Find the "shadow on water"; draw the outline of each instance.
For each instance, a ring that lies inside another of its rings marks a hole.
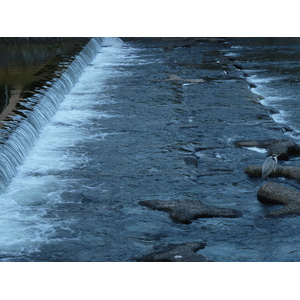
[[[3,121],[14,108],[19,101],[31,96],[39,89],[45,86],[46,82],[58,77],[63,69],[71,62],[74,57],[88,41],[88,38],[0,38],[0,121]]]

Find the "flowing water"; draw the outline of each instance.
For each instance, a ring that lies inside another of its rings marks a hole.
[[[277,38],[279,39],[270,39],[266,41],[266,39],[245,39],[236,45],[232,46],[231,50],[236,54],[237,60],[241,62],[246,72],[251,75],[246,79],[256,85],[252,92],[259,94],[265,98],[261,100],[262,105],[274,107],[278,111],[272,116],[275,122],[288,125],[291,130],[287,135],[299,141],[300,118],[299,120],[300,108],[298,96],[299,95],[300,47],[300,41],[298,38],[290,39]]]
[[[260,163],[265,157],[264,153],[234,147],[234,141],[242,139],[297,138],[300,127],[297,115],[297,58],[298,44],[286,44],[282,48],[284,55],[270,56],[270,50],[279,51],[281,46],[240,39],[229,40],[225,43],[200,43],[191,47],[181,47],[165,52],[159,43],[154,46],[139,41],[123,42],[119,39],[94,39],[73,64],[45,94],[27,118],[10,136],[1,153],[0,242],[0,257],[2,261],[131,261],[159,246],[190,241],[205,241],[207,245],[200,253],[215,261],[299,261],[299,216],[276,219],[266,219],[263,214],[274,208],[265,206],[257,201],[256,193],[262,182],[258,179],[250,179],[243,173],[247,164]],[[213,206],[236,208],[243,212],[243,217],[234,219],[218,218],[199,219],[188,225],[173,222],[165,212],[153,211],[138,204],[140,200],[159,200],[196,199]],[[186,79],[204,78],[206,82],[196,84],[185,81],[166,81],[169,75],[176,75]],[[251,76],[245,77],[242,71],[232,69],[227,57],[234,57]],[[278,109],[279,114],[272,119],[266,112],[265,104]],[[281,121],[295,129],[283,134],[281,125],[275,126],[279,116]],[[184,163],[187,156],[198,159],[198,167]],[[265,97],[261,104],[257,103],[255,93]],[[250,90],[247,82],[255,83],[258,87]]]

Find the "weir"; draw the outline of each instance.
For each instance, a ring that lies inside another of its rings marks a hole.
[[[35,142],[38,138],[41,130],[49,121],[56,112],[61,102],[77,81],[84,70],[94,58],[101,48],[103,44],[103,38],[92,38],[83,49],[74,59],[62,74],[61,76],[55,79],[50,83],[50,87],[44,91],[29,98],[22,105],[25,109],[17,112],[10,125],[8,122],[1,130],[0,153],[0,193],[4,190],[12,178],[16,175],[18,167],[22,164],[28,153]]]

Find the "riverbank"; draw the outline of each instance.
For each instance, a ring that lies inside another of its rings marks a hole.
[[[74,56],[78,54],[90,39],[88,38],[0,38],[0,52],[1,56],[0,61],[0,124],[1,128],[8,122],[13,124],[15,115],[20,115],[22,110],[26,109],[26,104],[30,98],[35,96],[35,94],[40,94],[51,85],[52,81],[59,77],[62,73],[72,61]]]

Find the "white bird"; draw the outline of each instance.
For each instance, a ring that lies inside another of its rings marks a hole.
[[[262,179],[266,179],[276,168],[277,164],[277,157],[281,154],[274,154],[271,156],[267,157],[267,158],[264,162],[262,168]]]

